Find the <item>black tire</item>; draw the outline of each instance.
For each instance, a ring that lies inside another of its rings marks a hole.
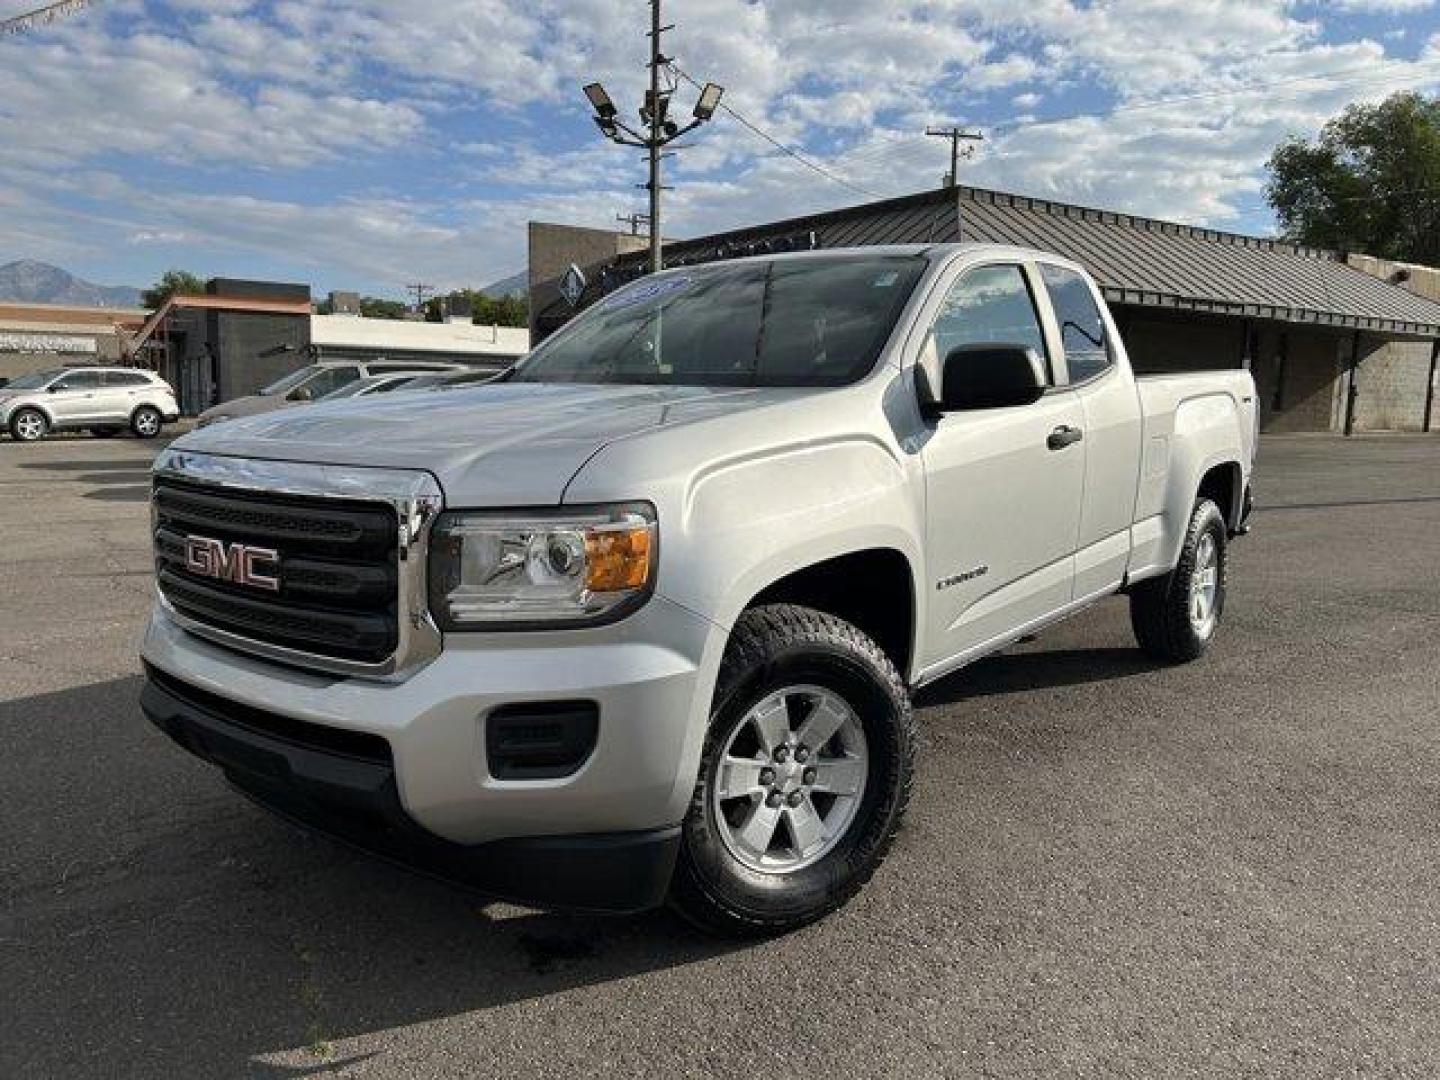
[[[916,723],[904,680],[884,652],[856,627],[827,614],[799,606],[779,605],[749,609],[737,622],[722,663],[697,785],[683,829],[683,840],[669,901],[682,915],[705,930],[728,936],[757,937],[789,932],[821,918],[843,905],[868,881],[883,860],[896,833],[910,795],[916,739]],[[866,750],[865,779],[848,825],[819,860],[783,873],[766,873],[743,864],[720,834],[711,790],[728,740],[753,707],[777,691],[803,684],[833,693],[849,707],[863,729]]]
[[[121,429],[113,427],[96,427],[89,430],[93,437],[105,439],[115,437],[119,435]]]
[[[158,410],[150,406],[141,406],[132,414],[130,428],[137,438],[152,439],[159,435],[163,426],[163,416]]]
[[[1169,663],[1182,663],[1196,660],[1205,653],[1217,633],[1225,602],[1228,569],[1227,530],[1223,515],[1214,502],[1202,497],[1194,505],[1177,566],[1170,574],[1136,584],[1130,592],[1131,627],[1142,650],[1152,658]],[[1207,536],[1213,544],[1215,553],[1215,593],[1212,605],[1213,617],[1198,625],[1192,614],[1192,584],[1199,554]]]
[[[42,411],[32,408],[23,408],[18,410],[11,416],[9,426],[12,439],[23,442],[32,442],[42,440],[49,431],[49,422]]]

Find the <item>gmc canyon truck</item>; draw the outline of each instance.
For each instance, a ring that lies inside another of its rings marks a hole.
[[[1257,424],[1254,382],[1245,370],[1135,378],[1103,298],[1081,267],[1039,250],[952,244],[839,250],[743,259],[663,272],[608,295],[490,385],[272,413],[189,434],[158,456],[153,476],[153,518],[158,600],[144,640],[144,709],[157,725],[267,809],[389,857],[529,905],[635,912],[668,901],[701,926],[731,934],[781,933],[834,911],[868,881],[892,842],[910,791],[918,741],[911,692],[1113,593],[1127,593],[1139,647],[1163,663],[1196,660],[1213,641],[1225,605],[1228,541],[1245,529]]]

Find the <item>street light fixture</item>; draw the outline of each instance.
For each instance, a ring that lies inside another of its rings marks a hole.
[[[705,85],[693,110],[693,119],[683,126],[669,119],[669,104],[675,89],[674,77],[667,74],[666,85],[662,86],[661,70],[668,72],[671,60],[661,53],[661,35],[674,27],[661,25],[659,0],[651,0],[651,31],[650,84],[639,112],[642,131],[636,131],[619,119],[619,110],[599,82],[586,84],[583,89],[595,113],[593,119],[604,135],[618,144],[647,150],[649,158],[649,178],[646,186],[650,196],[650,265],[653,273],[662,269],[661,191],[661,165],[663,148],[713,118],[724,92],[724,88],[710,82]]]
[[[707,82],[702,90],[694,109],[693,115],[700,122],[711,120],[719,106],[724,93],[724,88],[714,83]]]

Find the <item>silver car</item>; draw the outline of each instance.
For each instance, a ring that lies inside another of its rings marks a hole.
[[[179,411],[173,389],[156,373],[144,370],[118,367],[72,367],[47,370],[16,378],[0,389],[0,425],[18,441],[33,443],[52,431],[86,429],[101,437],[113,436],[128,428],[138,437],[149,439],[159,435],[164,424],[178,419]]]
[[[200,413],[197,426],[203,428],[219,422],[266,413],[319,400],[359,380],[379,375],[441,373],[465,371],[464,365],[455,363],[418,361],[321,361],[299,369],[252,394],[223,402]]]

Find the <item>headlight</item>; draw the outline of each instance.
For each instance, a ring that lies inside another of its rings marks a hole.
[[[431,613],[443,629],[525,629],[602,623],[619,618],[644,602],[653,585],[657,543],[654,509],[646,504],[626,504],[617,506],[576,508],[549,512],[449,512],[439,516],[432,531],[429,594]]]

